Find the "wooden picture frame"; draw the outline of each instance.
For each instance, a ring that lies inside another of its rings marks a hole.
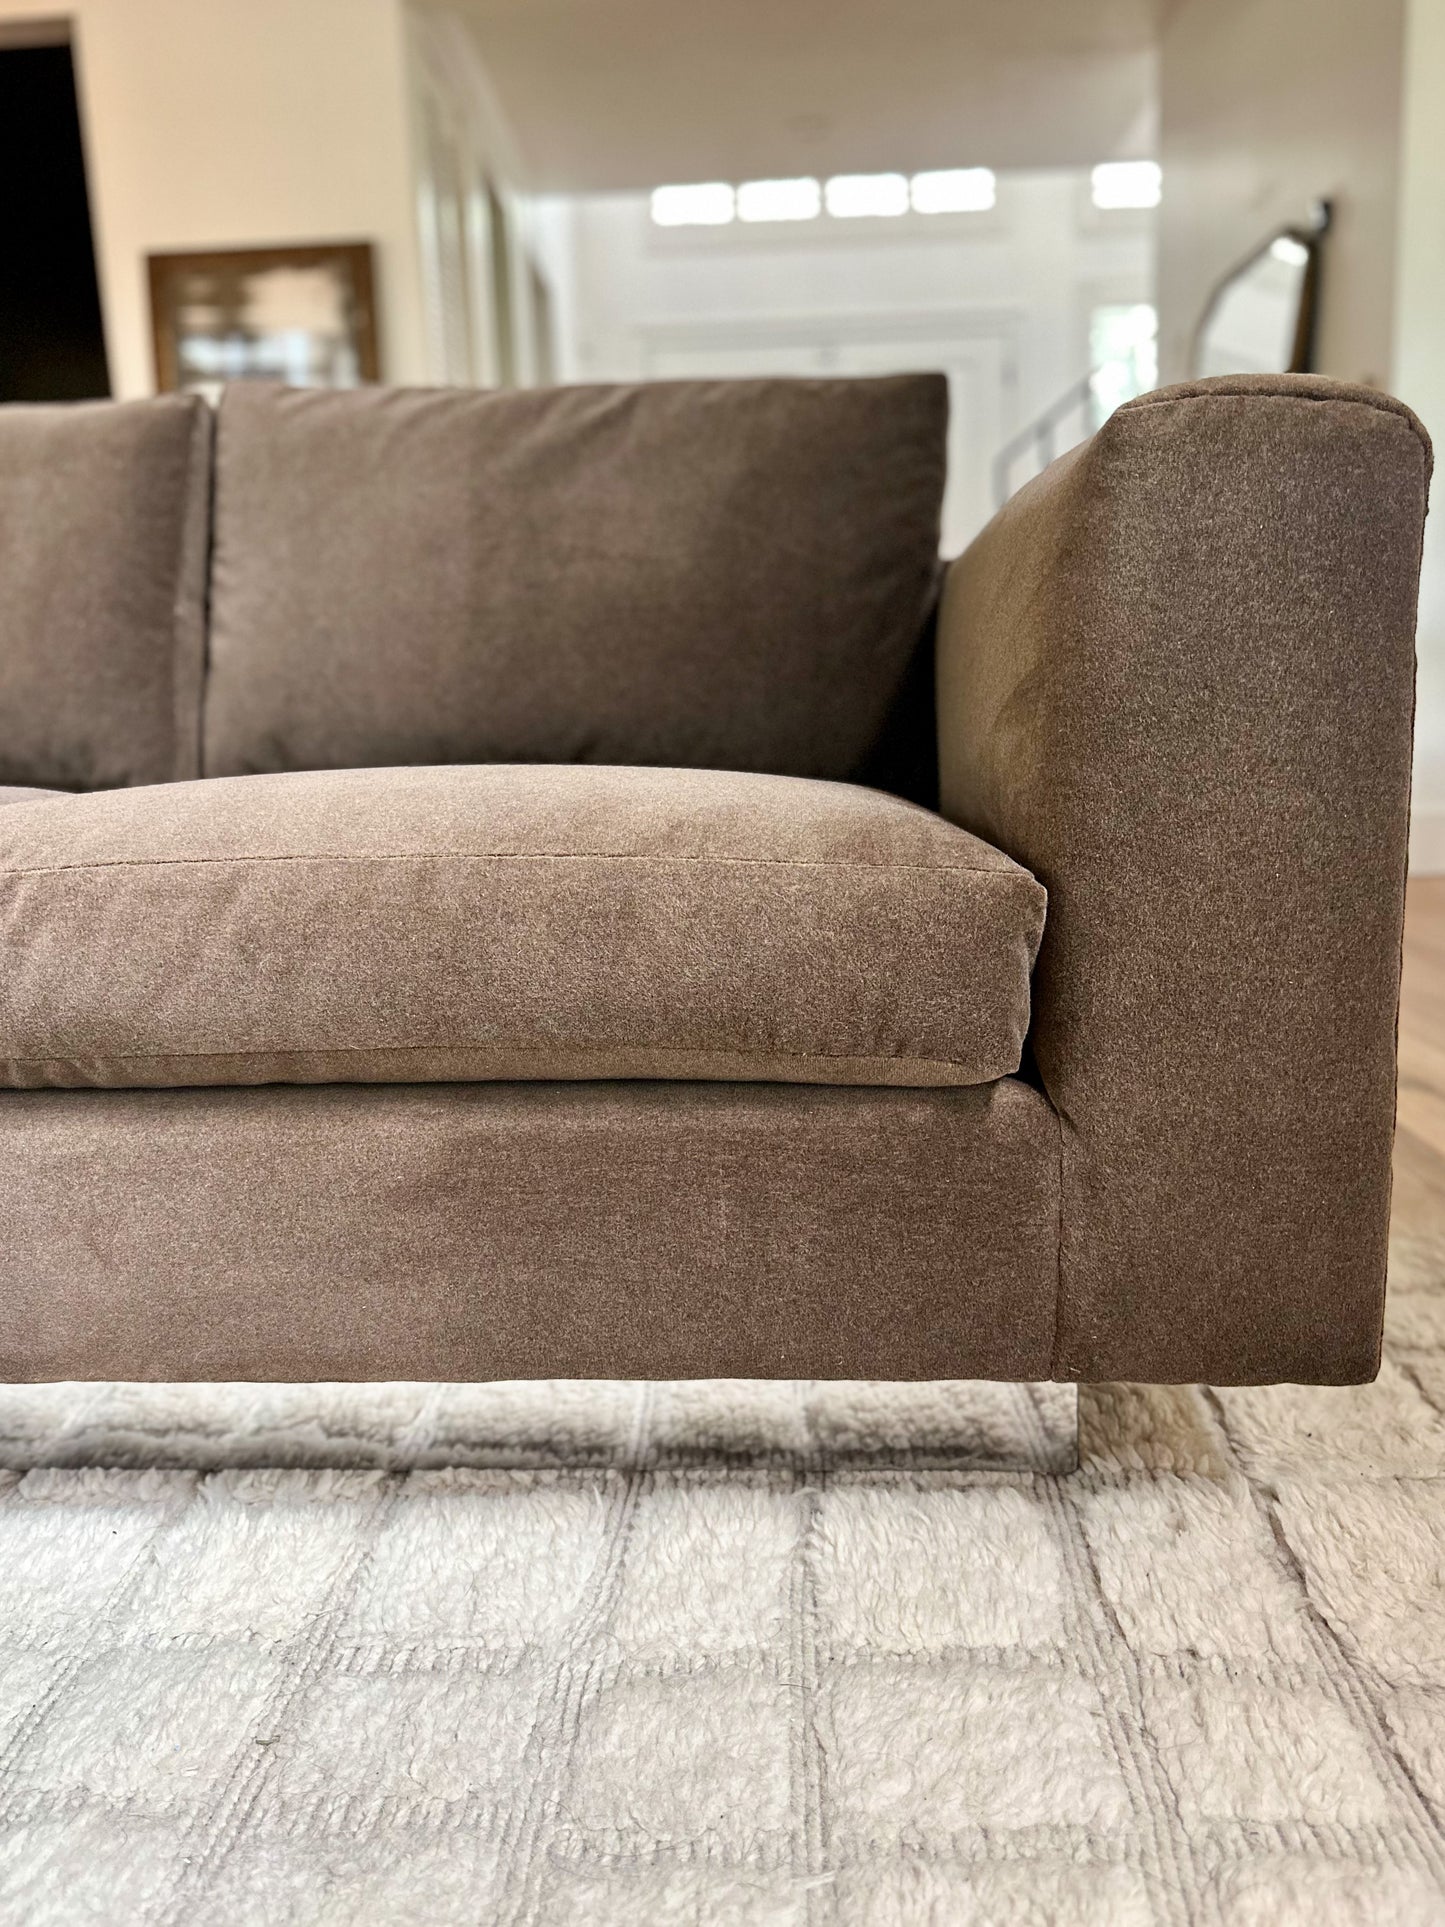
[[[381,380],[372,247],[367,241],[290,246],[149,254],[147,258],[157,392],[212,392],[230,380],[271,379],[302,386],[345,387]]]

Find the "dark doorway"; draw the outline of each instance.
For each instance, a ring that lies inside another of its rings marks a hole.
[[[110,394],[71,51],[67,45],[0,47],[0,328],[0,402],[66,400],[106,396]]]

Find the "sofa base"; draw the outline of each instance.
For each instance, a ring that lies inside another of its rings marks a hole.
[[[263,1380],[603,1378],[1044,1379],[1051,1371],[1058,1274],[1058,1122],[1030,1085],[1010,1079],[970,1089],[902,1090],[689,1083],[505,1084],[6,1093],[0,1096],[0,1380]]]

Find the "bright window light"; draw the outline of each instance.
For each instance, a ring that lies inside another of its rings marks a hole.
[[[911,203],[915,211],[927,214],[955,212],[982,212],[993,208],[996,201],[996,179],[992,168],[971,168],[927,171],[914,174],[910,184]]]
[[[736,200],[738,217],[747,222],[794,221],[813,219],[820,213],[822,199],[820,187],[816,178],[807,177],[794,179],[747,181],[738,188]]]
[[[1291,267],[1304,267],[1309,259],[1309,249],[1304,245],[1289,235],[1280,235],[1271,244],[1269,252],[1273,259]]]
[[[840,218],[897,216],[906,213],[909,207],[909,183],[901,173],[836,175],[826,182],[825,198],[828,214]]]
[[[1160,205],[1162,176],[1158,163],[1151,161],[1105,162],[1093,167],[1091,178],[1092,201],[1095,207],[1103,210],[1149,208]]]
[[[1151,304],[1112,304],[1094,309],[1090,319],[1090,353],[1093,372],[1091,379],[1094,422],[1096,429],[1121,403],[1154,389],[1158,384],[1157,313]]]
[[[728,224],[734,219],[735,197],[733,187],[726,183],[714,182],[686,185],[668,185],[654,189],[651,196],[651,218],[658,226],[711,226]]]

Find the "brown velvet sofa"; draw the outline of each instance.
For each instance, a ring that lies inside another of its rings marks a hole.
[[[696,384],[522,394],[228,391],[216,416],[193,400],[0,411],[0,1147],[0,1376],[27,1379],[666,1376],[1358,1381],[1375,1373],[1382,1306],[1412,718],[1414,602],[1431,456],[1418,422],[1389,398],[1308,378],[1237,379],[1166,390],[1131,404],[1014,499],[941,581],[936,558],[947,402],[939,378]]]

